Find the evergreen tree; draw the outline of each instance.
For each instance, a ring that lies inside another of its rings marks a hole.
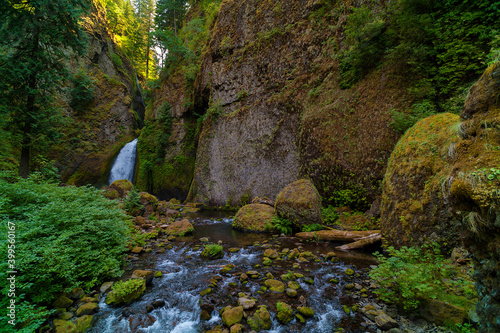
[[[83,53],[85,44],[84,36],[80,26],[81,15],[89,9],[89,1],[83,0],[0,0],[0,113],[3,118],[11,118],[11,130],[17,135],[21,151],[19,173],[23,178],[28,176],[31,149],[38,140],[49,140],[55,136],[46,135],[52,131],[57,112],[52,108],[54,92],[68,74],[63,61],[67,58],[68,50],[72,50],[77,54]]]

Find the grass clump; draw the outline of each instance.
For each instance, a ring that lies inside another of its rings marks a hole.
[[[452,264],[450,260],[444,258],[438,246],[433,244],[422,247],[403,247],[398,250],[393,247],[386,249],[390,256],[386,257],[376,251],[375,255],[379,261],[379,265],[369,273],[370,277],[377,282],[380,286],[375,293],[384,301],[388,303],[396,302],[402,305],[405,310],[413,310],[417,308],[422,297],[427,297],[443,300],[464,307],[473,304],[473,299],[477,296],[474,288],[473,281],[469,272],[461,272],[460,268]]]

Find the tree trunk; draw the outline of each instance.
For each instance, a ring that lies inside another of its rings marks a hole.
[[[327,241],[331,241],[348,242],[357,241],[365,237],[376,234],[380,234],[380,230],[358,231],[352,231],[330,230],[320,230],[322,231],[310,232],[301,232],[296,234],[295,236],[301,239],[305,239],[307,240],[311,239],[315,239]]]
[[[335,247],[335,250],[344,251],[348,251],[354,249],[361,248],[368,245],[381,241],[381,234],[379,233],[377,234],[373,234],[366,237],[362,238],[357,241],[347,244],[340,246]]]

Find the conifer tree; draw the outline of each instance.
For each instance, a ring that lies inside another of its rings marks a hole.
[[[65,67],[64,62],[70,50],[78,54],[83,53],[85,44],[84,35],[79,24],[82,16],[89,8],[89,1],[85,0],[0,0],[0,116],[11,120],[11,129],[16,135],[21,151],[19,173],[22,177],[28,177],[31,149],[38,140],[51,140],[50,133],[53,128],[57,112],[52,108],[54,92],[61,84],[61,80],[67,77],[68,72]]]

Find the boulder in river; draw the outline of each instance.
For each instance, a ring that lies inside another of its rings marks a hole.
[[[121,281],[116,283],[112,286],[112,291],[108,293],[105,300],[106,304],[111,305],[121,305],[130,303],[135,300],[139,298],[144,292],[146,288],[146,279],[131,279],[125,282]]]
[[[247,318],[247,322],[251,329],[257,332],[261,331],[262,330],[268,330],[270,329],[272,324],[270,314],[268,311],[266,306],[262,305],[261,305],[255,313]]]
[[[284,302],[278,302],[276,306],[277,310],[277,315],[276,315],[279,322],[283,324],[287,324],[289,322],[293,319],[293,311],[292,307],[288,304]]]
[[[188,219],[182,219],[181,221],[177,221],[172,223],[168,226],[164,232],[168,235],[179,236],[183,236],[194,231],[194,227],[193,226],[189,221]]]
[[[287,186],[278,194],[275,206],[277,214],[281,217],[289,220],[292,224],[293,228],[300,229],[303,225],[312,224],[322,224],[321,205],[321,198],[314,184],[310,180],[301,179]]]
[[[276,216],[275,209],[269,205],[261,204],[250,204],[242,207],[237,213],[233,220],[232,226],[237,229],[245,231],[258,232],[268,232],[272,231],[272,225],[271,220]]]
[[[222,319],[223,323],[225,326],[230,327],[235,324],[240,323],[243,317],[243,307],[239,306],[237,307],[230,307],[226,308],[222,314]]]

